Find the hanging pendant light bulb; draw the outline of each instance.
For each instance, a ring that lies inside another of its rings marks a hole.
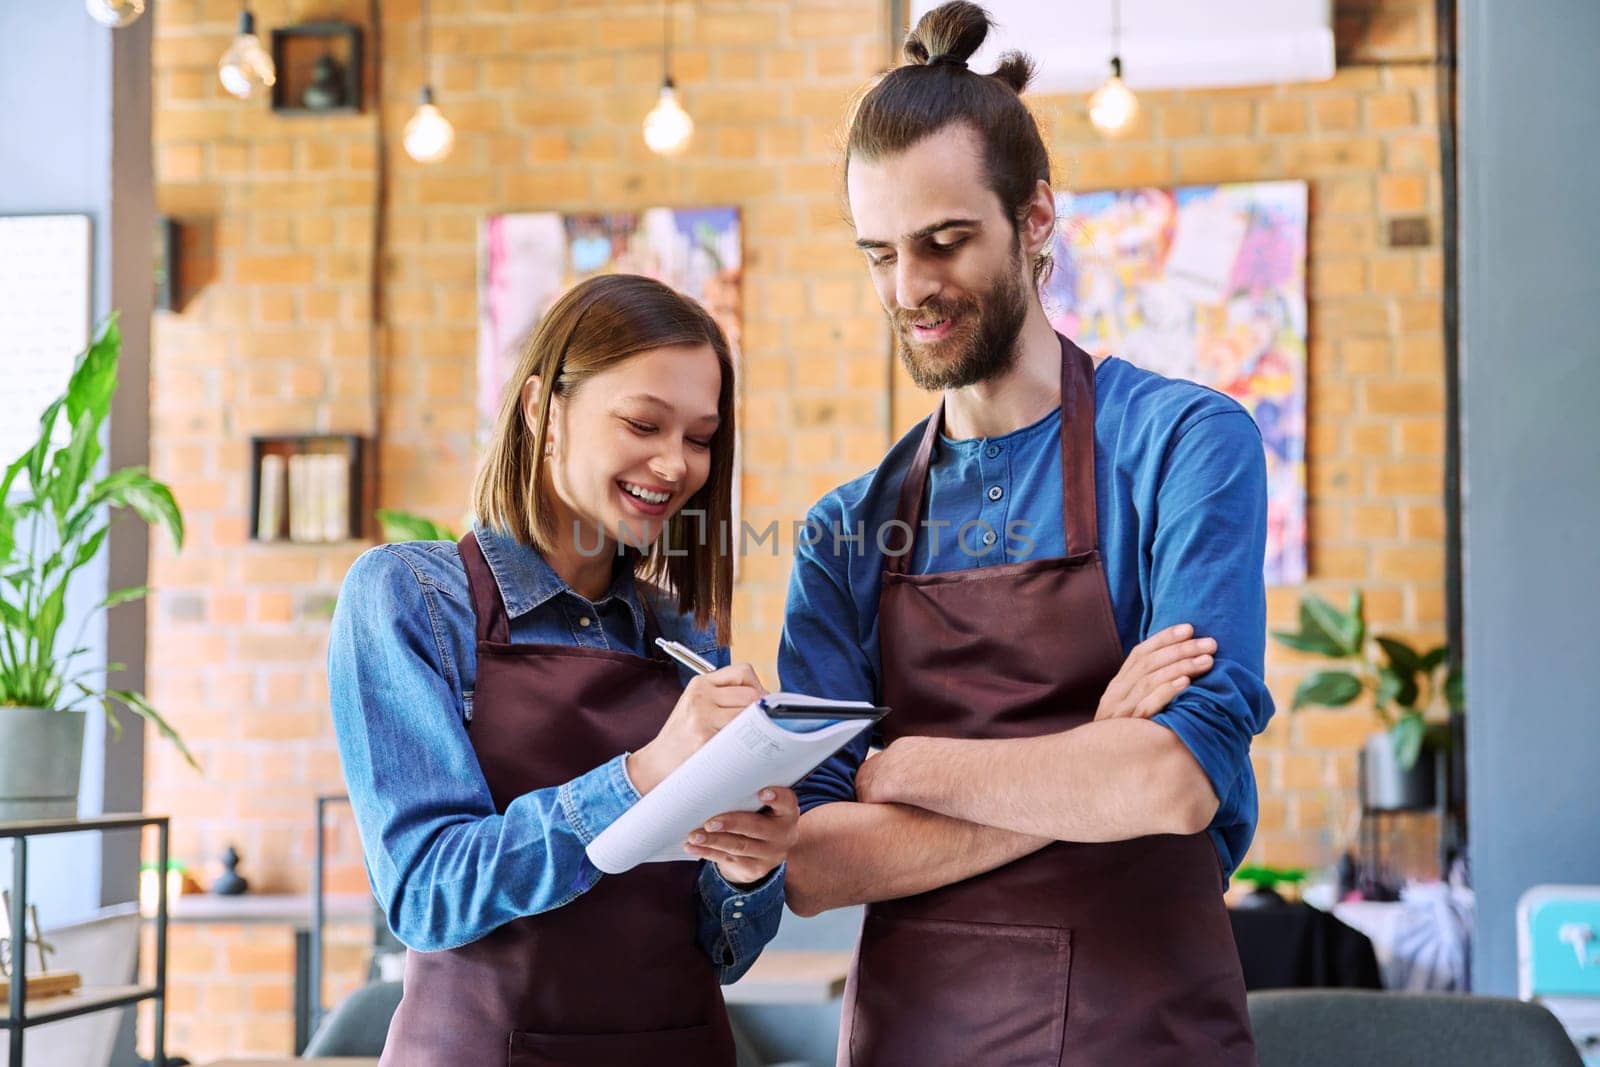
[[[1094,126],[1104,135],[1115,136],[1124,132],[1137,116],[1139,107],[1137,97],[1122,81],[1120,57],[1113,57],[1110,77],[1091,96],[1089,102],[1089,115]]]
[[[453,126],[435,104],[432,86],[425,83],[421,90],[418,107],[406,124],[403,135],[403,144],[406,152],[414,160],[421,163],[432,163],[444,159],[452,150],[455,136]],[[429,13],[427,0],[423,0],[420,13],[422,62],[426,72],[431,60],[429,29]]]
[[[98,23],[113,28],[125,27],[138,19],[146,10],[146,0],[86,0],[86,12]]]
[[[647,145],[651,150],[662,156],[676,156],[685,151],[692,137],[694,128],[693,120],[678,102],[673,81],[668,77],[663,83],[657,103],[644,120],[643,135]]]
[[[1138,116],[1138,99],[1122,80],[1122,64],[1120,52],[1121,23],[1120,18],[1120,0],[1113,0],[1112,17],[1112,55],[1110,63],[1110,76],[1089,98],[1089,115],[1092,123],[1104,136],[1117,136],[1126,130]]]
[[[404,128],[403,141],[407,154],[417,162],[430,163],[442,160],[450,153],[454,142],[454,130],[452,125],[433,102],[433,92],[431,86],[426,86],[421,90],[419,106]]]
[[[254,16],[247,8],[242,11],[239,22],[238,33],[218,64],[219,79],[226,92],[240,99],[248,99],[273,86],[276,79],[275,65],[256,34]]]
[[[679,155],[687,149],[694,131],[694,122],[678,101],[675,83],[671,75],[671,39],[670,0],[665,0],[663,7],[663,80],[657,103],[645,118],[642,129],[644,140],[651,151],[666,157]]]

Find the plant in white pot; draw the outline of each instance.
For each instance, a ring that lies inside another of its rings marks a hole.
[[[1313,594],[1302,598],[1298,632],[1273,632],[1274,639],[1291,648],[1343,662],[1349,669],[1316,671],[1299,684],[1293,698],[1292,711],[1306,706],[1345,707],[1370,693],[1372,709],[1385,732],[1373,735],[1365,749],[1367,807],[1384,810],[1423,807],[1432,804],[1436,785],[1431,762],[1419,762],[1426,743],[1444,745],[1443,731],[1431,728],[1426,715],[1431,711],[1463,711],[1463,677],[1459,667],[1448,663],[1448,646],[1438,646],[1423,654],[1401,639],[1385,636],[1368,637],[1362,592],[1352,591],[1347,609],[1343,611]]]
[[[40,417],[38,438],[0,476],[0,819],[72,817],[76,812],[86,705],[100,705],[118,736],[122,727],[112,711],[118,704],[146,719],[196,766],[193,756],[167,722],[138,691],[110,686],[108,674],[125,668],[122,664],[83,666],[82,625],[71,643],[61,642],[69,581],[101,551],[112,523],[130,510],[142,521],[164,527],[181,548],[183,519],[170,490],[141,467],[126,467],[101,476],[96,469],[102,455],[100,437],[117,384],[120,338],[114,315],[100,327],[88,349],[79,356],[64,394],[48,405]],[[140,587],[111,591],[94,611],[142,598],[149,590]]]

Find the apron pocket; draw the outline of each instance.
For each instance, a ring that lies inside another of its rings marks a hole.
[[[653,1067],[704,1067],[721,1063],[726,1057],[717,1037],[718,1031],[708,1024],[675,1029],[604,1034],[551,1034],[531,1032],[513,1032],[510,1036],[507,1067],[618,1067],[625,1064],[647,1064]]]
[[[1070,929],[883,916],[870,911],[862,927],[850,1040],[852,1067],[913,1063],[934,1067],[945,1065],[1003,1064],[1007,1067],[1057,1067],[1061,1061],[1067,1012],[1071,958]]]

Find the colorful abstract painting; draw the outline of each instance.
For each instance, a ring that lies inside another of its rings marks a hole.
[[[729,207],[655,208],[637,212],[604,214],[519,213],[487,217],[483,225],[480,257],[477,408],[480,436],[486,436],[498,412],[501,397],[522,346],[541,317],[560,294],[584,278],[603,273],[637,273],[661,280],[702,303],[725,331],[735,354],[739,351],[741,314],[741,234],[738,208]]]
[[[1303,181],[1272,182],[1058,194],[1059,227],[1053,251],[1055,266],[1045,286],[1045,307],[1055,328],[1095,354],[1114,354],[1148,370],[1205,384],[1238,400],[1256,419],[1266,446],[1268,485],[1267,582],[1275,585],[1299,583],[1306,576],[1305,483],[1307,307],[1306,286],[1307,187]]]

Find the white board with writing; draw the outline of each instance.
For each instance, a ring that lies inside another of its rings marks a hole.
[[[42,215],[34,216],[0,216],[0,397],[0,471],[37,440],[39,417],[47,405],[64,391],[76,358],[88,344],[90,325],[91,219],[86,215]]]

